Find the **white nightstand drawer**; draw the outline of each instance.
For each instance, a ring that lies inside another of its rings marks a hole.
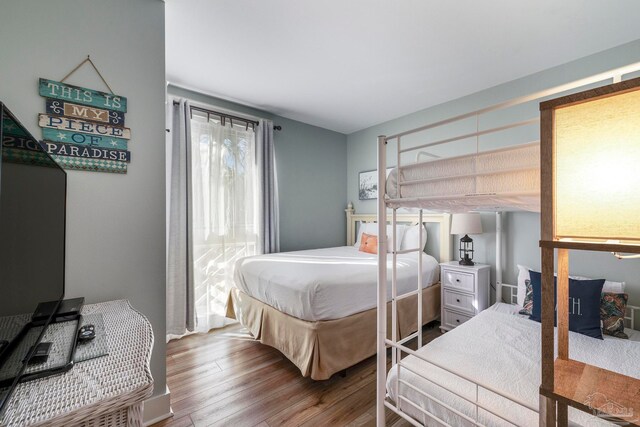
[[[446,327],[450,328],[454,328],[458,326],[471,319],[473,317],[454,312],[446,309],[444,309],[444,323]]]
[[[472,315],[476,315],[476,299],[475,295],[470,295],[454,292],[445,288],[443,291],[443,298],[444,306],[448,308],[452,308]]]
[[[475,292],[474,279],[474,274],[465,273],[446,269],[443,271],[444,275],[443,282],[444,286],[457,289],[464,291],[471,292]]]
[[[489,306],[489,295],[490,265],[476,263],[472,266],[464,266],[455,261],[441,263],[441,280],[442,284],[441,295],[441,327],[442,332],[451,330],[470,319]]]

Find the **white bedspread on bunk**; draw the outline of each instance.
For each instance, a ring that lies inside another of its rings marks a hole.
[[[386,190],[389,199],[411,199],[420,198],[419,203],[412,199],[406,206],[420,207],[436,211],[456,212],[482,208],[486,210],[515,209],[540,212],[540,159],[539,143],[529,143],[501,149],[401,166],[400,171],[403,183],[398,194],[397,179],[397,168],[392,171],[387,179]],[[401,200],[392,204],[396,207],[404,207]]]
[[[431,361],[449,370],[500,392],[505,396],[527,403],[532,408],[538,408],[540,377],[540,324],[531,320],[510,314],[502,303],[486,310],[459,327],[434,340],[418,351]],[[595,365],[636,378],[640,378],[640,343],[606,336],[601,340],[570,332],[570,355],[572,359]],[[402,360],[411,368],[438,384],[443,384],[455,391],[454,395],[401,367],[401,378],[420,390],[427,391],[454,408],[474,418],[476,408],[456,395],[461,395],[475,402],[475,385],[411,355]],[[490,391],[479,389],[479,401],[518,426],[538,426],[538,414],[532,410],[523,408]],[[455,426],[465,426],[471,424],[406,386],[400,383],[400,394]],[[590,426],[611,425],[584,412],[570,408],[570,421],[575,425]],[[485,411],[479,410],[479,417],[482,423],[489,426],[509,425]],[[397,373],[397,365],[390,370],[386,390],[396,403],[398,398],[394,384]],[[426,425],[437,425],[404,401],[402,409]]]
[[[357,248],[346,246],[256,256],[240,259],[235,265],[235,283],[238,288],[249,295],[283,312],[303,320],[312,321],[337,319],[377,307],[377,255],[360,252]],[[397,282],[399,295],[417,289],[418,253],[397,255]],[[423,254],[423,288],[439,282],[439,265],[435,258],[427,254]],[[388,265],[391,270],[391,255],[388,255]],[[391,295],[391,284],[389,279],[389,299]]]

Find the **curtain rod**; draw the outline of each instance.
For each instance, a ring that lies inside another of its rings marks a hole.
[[[223,118],[227,118],[231,120],[235,120],[244,122],[248,124],[257,125],[260,123],[255,120],[245,118],[229,114],[196,106],[190,106],[190,111],[197,111],[205,113],[209,116],[209,114],[219,116]],[[282,127],[278,125],[274,125],[274,130],[281,131]],[[173,104],[178,106],[179,102],[174,99]]]

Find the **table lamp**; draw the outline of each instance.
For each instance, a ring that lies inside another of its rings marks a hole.
[[[451,235],[464,235],[460,240],[460,246],[459,250],[460,258],[459,265],[474,266],[473,257],[474,250],[473,247],[473,239],[469,237],[469,234],[482,234],[482,227],[480,213],[466,213],[462,214],[452,214]]]

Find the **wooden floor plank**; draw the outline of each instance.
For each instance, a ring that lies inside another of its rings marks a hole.
[[[375,378],[376,360],[374,356],[348,369],[346,377],[336,375],[327,381],[316,381],[302,377],[299,370],[279,352],[252,339],[246,329],[236,324],[207,334],[197,334],[172,341],[167,345],[167,381],[171,394],[171,404],[175,416],[157,424],[153,427],[185,427],[218,425],[266,427],[287,426],[375,426]],[[411,425],[391,411],[386,410],[386,422],[388,426],[403,427]],[[423,340],[425,344],[441,335],[436,324],[434,328],[423,328]],[[407,345],[415,349],[415,343]]]
[[[260,386],[263,382],[268,382],[275,378],[282,377],[290,367],[290,361],[282,360],[260,369],[231,379],[217,384],[216,387],[203,390],[196,390],[186,398],[174,403],[172,399],[172,408],[175,414],[180,416],[185,415],[190,415],[226,398],[239,394],[244,395],[245,391],[253,387]],[[292,371],[285,377],[289,380],[295,378],[293,374],[300,374]]]
[[[353,393],[331,406],[329,410],[322,412],[303,423],[299,425],[303,427],[328,426],[345,426],[359,417],[367,411],[372,405],[372,398],[376,393],[376,382],[373,380],[363,386],[357,393]]]
[[[176,402],[193,395],[195,390],[200,393],[206,390],[217,389],[220,385],[236,379],[244,375],[249,375],[261,369],[283,360],[283,356],[278,354],[266,353],[262,357],[246,361],[223,371],[204,372],[192,378],[184,379],[180,382],[168,381],[172,397],[172,401]]]
[[[258,352],[259,343],[248,343],[240,341],[230,342],[221,341],[208,344],[198,351],[196,350],[189,350],[183,353],[178,353],[171,356],[172,365],[167,364],[167,375],[172,375],[196,368],[205,363],[235,354],[253,350]]]
[[[188,415],[179,418],[175,418],[175,416],[170,418],[154,424],[153,427],[194,427],[190,417]]]
[[[253,425],[258,422],[264,422],[264,420],[272,415],[281,411],[287,407],[292,405],[298,400],[310,394],[316,394],[332,385],[326,381],[321,382],[310,380],[301,382],[296,381],[292,381],[280,388],[269,391],[262,399],[251,405],[246,405],[239,407],[237,411],[231,415],[208,425],[219,427],[228,426],[232,426]]]
[[[212,403],[190,414],[195,427],[212,425],[235,413],[247,408],[271,396],[283,393],[289,388],[294,387],[301,389],[307,381],[295,381],[300,374],[296,369],[283,369],[276,375],[271,376],[268,380],[264,380],[259,382],[253,381],[253,383],[240,392],[236,392],[221,399],[217,399]]]
[[[375,427],[375,419],[376,421],[375,415],[372,415],[369,410],[359,417],[352,422],[346,425],[348,426],[345,427],[360,427],[374,425]]]
[[[281,353],[275,349],[259,344],[258,346],[244,351],[216,359],[217,364],[221,370],[227,370],[241,364],[253,363],[260,363],[257,359],[264,358],[267,356],[271,357],[275,356],[279,357],[283,357]]]
[[[270,426],[293,426],[300,425],[309,419],[329,409],[334,404],[343,398],[361,389],[367,383],[375,380],[375,373],[376,367],[375,360],[367,359],[367,361],[359,364],[355,367],[347,370],[347,377],[336,379],[336,384],[320,393],[311,394],[266,420]]]
[[[225,341],[229,339],[229,337],[239,333],[248,339],[251,338],[250,334],[239,323],[235,323],[209,333],[198,333],[187,336],[180,339],[172,340],[167,347],[167,355],[171,355],[191,349],[200,348],[210,342],[221,341]]]

